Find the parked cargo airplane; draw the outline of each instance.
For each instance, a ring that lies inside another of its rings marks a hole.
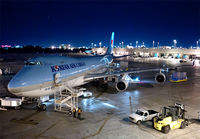
[[[153,71],[158,71],[161,69],[152,69],[133,71],[108,72],[106,72],[110,65],[113,61],[113,54],[114,36],[114,32],[112,32],[110,44],[104,56],[94,56],[90,57],[76,58],[64,56],[50,56],[38,57],[28,60],[26,64],[11,80],[8,85],[8,90],[12,93],[17,96],[32,97],[38,97],[50,95],[54,94],[58,89],[54,89],[59,85],[62,91],[66,88],[73,91],[73,88],[87,83],[93,80],[101,78],[110,77],[118,77],[119,79],[117,83],[116,82],[116,87],[118,91],[122,91],[127,89],[130,80],[125,80],[129,73],[135,73]],[[161,72],[156,75],[155,80],[159,83],[165,82],[165,75]]]

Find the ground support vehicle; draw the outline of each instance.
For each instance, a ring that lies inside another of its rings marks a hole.
[[[24,98],[13,98],[8,97],[4,98],[0,98],[0,110],[7,110],[6,107],[14,107],[16,109],[20,108],[20,105],[21,107],[23,100],[24,102]]]
[[[187,77],[186,72],[174,72],[171,76],[170,82],[180,82],[187,81]]]
[[[177,128],[184,129],[187,125],[188,127],[188,121],[189,120],[185,119],[185,108],[183,104],[177,104],[176,102],[175,106],[171,106],[165,107],[162,108],[162,113],[159,117],[155,117],[153,120],[153,126],[156,130],[161,131],[166,134],[169,133],[170,130],[177,129]]]
[[[138,109],[136,112],[129,115],[129,120],[139,125],[140,125],[142,121],[146,121],[151,120],[155,117],[158,117],[159,116],[159,112],[153,111],[155,110],[150,110]]]

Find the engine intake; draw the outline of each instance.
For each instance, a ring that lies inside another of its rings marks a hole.
[[[166,81],[166,77],[165,74],[161,73],[157,73],[155,77],[155,81],[160,84],[162,84]]]
[[[123,80],[118,82],[117,81],[116,88],[118,91],[123,91],[127,89],[129,84],[127,81]]]

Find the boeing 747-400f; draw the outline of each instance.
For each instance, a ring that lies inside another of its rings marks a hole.
[[[58,89],[54,89],[59,86],[60,91],[68,88],[69,90],[73,90],[73,88],[80,86],[89,82],[93,80],[108,77],[119,77],[117,84],[116,82],[116,87],[118,91],[122,91],[126,90],[128,86],[130,81],[125,78],[131,73],[136,73],[152,71],[158,71],[161,69],[152,69],[133,71],[105,72],[109,67],[113,61],[114,32],[112,32],[110,44],[107,49],[105,55],[88,57],[77,58],[65,56],[49,56],[39,57],[33,58],[27,61],[25,66],[12,78],[8,85],[8,90],[12,93],[17,96],[28,97],[37,97],[48,96],[54,94]],[[156,75],[155,79],[159,84],[165,82],[165,75],[160,72]]]

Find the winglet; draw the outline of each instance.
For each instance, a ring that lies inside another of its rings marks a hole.
[[[114,39],[114,32],[112,32],[110,43],[110,44],[107,49],[106,55],[112,55],[113,53]]]

